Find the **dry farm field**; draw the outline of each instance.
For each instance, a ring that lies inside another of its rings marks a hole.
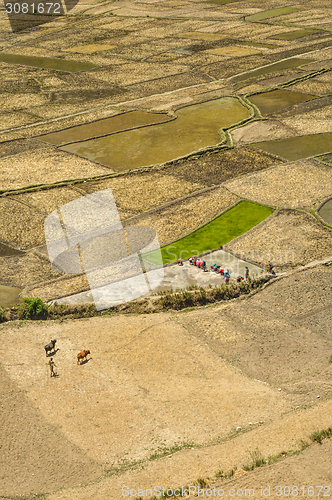
[[[326,0],[282,0],[177,0],[143,1],[119,0],[66,2],[59,12],[42,12],[39,5],[17,3],[13,13],[5,3],[0,6],[0,498],[6,500],[119,500],[123,498],[154,500],[177,496],[173,488],[184,488],[183,497],[197,497],[197,489],[225,491],[222,496],[244,496],[249,487],[255,496],[317,498],[332,492],[332,287],[332,237],[331,214],[332,184],[332,5]],[[178,266],[175,261],[160,270],[151,256],[158,246],[185,245],[202,236],[210,264],[206,274],[193,265]],[[232,270],[229,282],[209,268],[212,261]],[[243,269],[248,265],[250,279],[240,284],[233,269]],[[57,340],[52,355],[45,355],[44,344]],[[76,355],[85,349],[91,352],[80,365]],[[55,362],[55,376],[50,376],[50,356]],[[155,486],[171,489],[164,496]],[[268,261],[272,261],[274,274],[268,272]],[[101,297],[109,302],[98,309]],[[101,281],[92,287],[97,274]]]

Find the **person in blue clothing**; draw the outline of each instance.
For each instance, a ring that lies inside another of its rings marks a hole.
[[[249,270],[248,266],[245,266],[245,279],[248,280],[249,274]]]

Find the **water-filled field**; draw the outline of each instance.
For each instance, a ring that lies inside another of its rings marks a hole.
[[[72,142],[83,141],[95,137],[99,137],[121,131],[146,125],[161,123],[171,119],[166,114],[156,113],[151,113],[140,111],[132,111],[127,113],[123,113],[109,118],[103,119],[90,123],[73,127],[39,137],[39,139],[55,145],[67,144]]]
[[[251,78],[281,71],[299,67],[307,63],[313,62],[309,59],[299,58],[293,57],[295,58],[289,59],[271,64],[267,66],[241,74],[233,78],[233,82],[239,82]]]
[[[332,200],[329,200],[329,201],[325,203],[319,211],[319,215],[331,226],[332,226]]]
[[[0,244],[0,257],[8,256],[23,255],[23,252],[20,251],[1,243]]]
[[[288,14],[301,10],[301,8],[295,7],[282,7],[259,12],[257,13],[246,17],[246,21],[247,20],[254,22],[259,21],[266,19],[283,15]]]
[[[259,108],[260,112],[264,115],[278,111],[295,104],[301,102],[317,98],[316,96],[308,94],[281,89],[271,91],[253,95],[254,96],[249,96],[249,100]]]
[[[314,134],[277,140],[261,142],[250,144],[265,151],[277,155],[292,161],[309,157],[332,151],[332,133],[325,133],[323,134]]]
[[[118,171],[122,171],[164,162],[189,154],[202,148],[219,144],[222,139],[218,131],[250,117],[250,110],[243,105],[238,99],[231,97],[225,97],[203,103],[186,107],[178,110],[176,120],[161,124],[128,131],[100,138],[73,144],[60,148],[66,151],[75,153],[108,166]]]
[[[4,62],[8,64],[15,64],[28,66],[47,69],[50,69],[72,73],[91,69],[97,67],[97,65],[90,63],[75,61],[61,59],[40,57],[0,53],[0,62]]]
[[[22,289],[16,287],[0,285],[0,307],[9,307],[19,303],[20,302],[19,295],[22,291]]]
[[[321,30],[313,29],[304,29],[302,30],[298,30],[290,32],[282,33],[281,33],[270,38],[281,40],[292,40],[306,36],[318,33],[325,33]]]

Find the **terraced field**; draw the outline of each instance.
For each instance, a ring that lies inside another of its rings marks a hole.
[[[332,102],[332,6],[326,1],[273,2],[226,0],[101,1],[66,3],[67,13],[49,16],[40,12],[14,16],[0,8],[0,435],[0,496],[5,499],[86,500],[121,499],[124,485],[134,490],[133,498],[154,498],[154,485],[171,488],[188,485],[229,489],[271,487],[270,498],[277,498],[276,485],[293,483],[308,488],[316,482],[332,487],[330,441],[332,388],[331,384],[332,140],[331,110]],[[164,281],[158,281],[150,251],[160,245],[163,264],[207,252],[223,268],[232,260],[230,284],[218,274],[188,265],[163,267]],[[92,301],[91,284],[97,276],[104,287],[111,284],[118,294],[127,287],[137,300],[98,313],[84,301]],[[17,306],[24,297],[52,302],[53,320],[17,320]],[[54,355],[58,376],[51,378],[43,347],[51,339],[58,339]],[[258,281],[237,284],[237,272],[244,274],[245,264]],[[82,365],[77,365],[76,354],[86,348],[92,353]],[[79,266],[58,267],[63,254]],[[179,311],[181,304],[192,305],[191,296],[201,307]],[[274,263],[275,279],[265,272],[269,260]],[[123,252],[107,262],[115,252],[115,234]],[[324,437],[323,445],[312,444],[319,436]],[[141,240],[145,240],[145,255],[141,255]]]

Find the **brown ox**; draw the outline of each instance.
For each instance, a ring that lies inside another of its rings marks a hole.
[[[81,364],[84,359],[86,359],[87,355],[90,354],[90,350],[84,350],[78,354],[77,357],[77,364]]]

